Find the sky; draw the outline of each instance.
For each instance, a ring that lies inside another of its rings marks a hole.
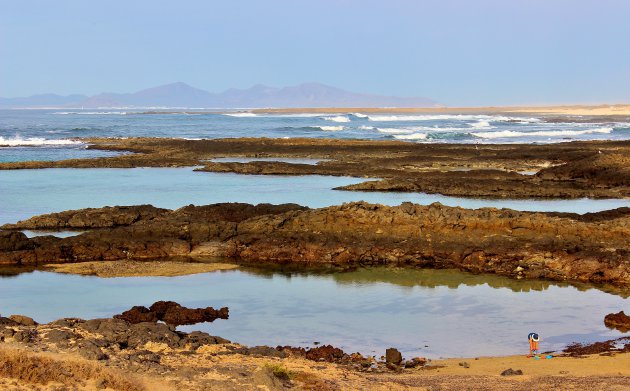
[[[630,0],[398,0],[376,1],[364,0],[168,1],[0,0],[0,97],[15,97],[50,92],[64,95],[73,93],[130,92],[178,81],[216,93],[229,88],[246,88],[259,83],[279,87],[307,82],[320,82],[353,91],[391,95],[428,97],[448,106],[596,103],[630,103]]]

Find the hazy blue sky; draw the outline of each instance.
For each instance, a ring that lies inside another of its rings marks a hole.
[[[449,105],[630,102],[630,0],[500,0],[372,1],[366,0],[200,1],[129,1],[0,0],[0,96],[11,97],[47,92],[70,93],[128,92],[180,80],[215,93],[231,87],[245,88],[257,83],[280,86],[316,81],[355,91],[408,96],[427,96]]]

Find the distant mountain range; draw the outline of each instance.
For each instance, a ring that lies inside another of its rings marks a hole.
[[[248,89],[229,89],[221,93],[211,93],[191,86],[185,83],[179,82],[142,90],[134,93],[102,93],[94,96],[76,95],[61,96],[53,94],[44,94],[18,98],[0,98],[0,108],[68,107],[99,108],[128,107],[147,108],[153,107],[182,108],[285,108],[308,107],[433,107],[438,104],[431,99],[420,97],[400,97],[351,92],[319,83],[308,83],[282,88],[278,88],[261,85],[256,85]]]

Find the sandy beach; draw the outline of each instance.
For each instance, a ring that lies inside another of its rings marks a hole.
[[[630,356],[627,342],[624,349],[593,350],[591,354],[542,354],[539,359],[523,355],[499,357],[478,357],[431,360],[416,358],[397,365],[379,358],[363,357],[356,354],[339,356],[332,347],[315,348],[316,357],[292,348],[247,347],[201,333],[194,334],[178,333],[168,325],[144,323],[131,324],[118,319],[96,319],[88,322],[76,319],[63,319],[43,325],[34,325],[30,317],[3,318],[2,338],[4,342],[0,348],[0,383],[4,390],[38,390],[49,391],[66,389],[89,390],[103,389],[132,391],[155,390],[234,390],[241,389],[280,390],[287,389],[332,391],[337,390],[530,390],[535,388],[554,389],[625,390],[630,381]],[[118,347],[123,340],[125,349]]]
[[[381,108],[349,107],[311,108],[298,108],[260,109],[246,110],[254,113],[349,113],[355,112],[362,113],[386,113],[397,114],[414,113],[437,114],[505,114],[510,113],[555,115],[578,116],[630,116],[630,105],[626,104],[613,104],[609,105],[577,105],[523,106],[490,106],[468,107],[440,107],[418,108]]]

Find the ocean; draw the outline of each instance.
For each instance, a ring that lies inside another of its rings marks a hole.
[[[205,139],[239,137],[308,138],[322,138],[392,140],[422,143],[552,143],[579,140],[630,140],[630,123],[620,122],[581,123],[577,122],[548,122],[541,118],[531,116],[426,114],[409,115],[348,113],[344,114],[256,114],[245,112],[221,113],[179,112],[157,114],[153,112],[128,110],[34,110],[0,110],[0,148],[0,161],[43,160],[54,160],[68,158],[106,156],[107,152],[85,151],[85,144],[75,139],[89,137],[168,137],[192,139]]]

